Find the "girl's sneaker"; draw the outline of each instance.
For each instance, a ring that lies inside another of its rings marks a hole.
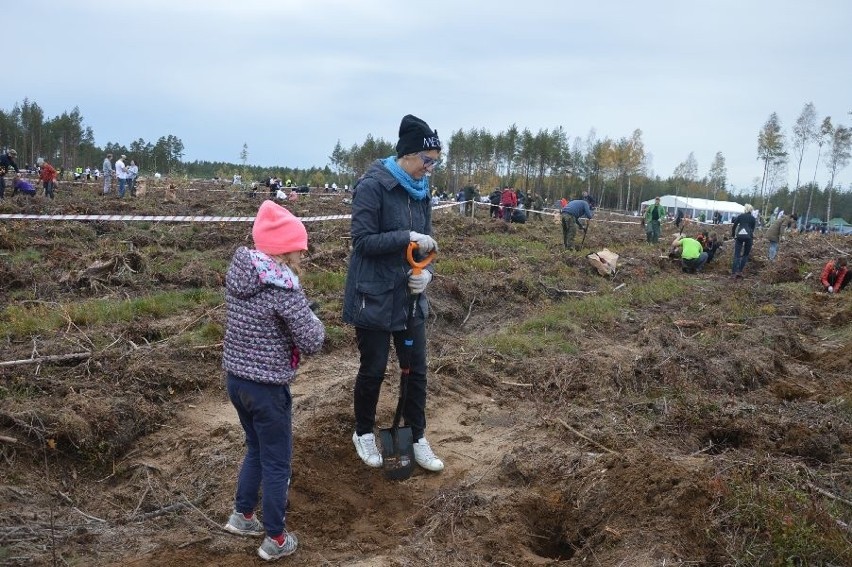
[[[223,527],[226,531],[237,535],[248,536],[259,536],[265,534],[265,530],[261,523],[257,518],[256,514],[252,515],[251,519],[246,518],[242,513],[234,511],[231,515],[228,521]]]
[[[267,561],[273,561],[292,554],[295,552],[298,546],[298,541],[295,534],[289,533],[285,530],[283,533],[284,539],[281,545],[274,539],[268,536],[264,540],[262,544],[258,549],[258,555],[263,559]]]

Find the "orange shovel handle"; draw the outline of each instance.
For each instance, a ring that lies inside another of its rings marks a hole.
[[[433,250],[420,262],[415,261],[413,254],[418,245],[414,242],[410,242],[407,251],[407,259],[412,268],[412,275],[418,275],[421,273],[423,268],[427,267],[434,259],[437,253]]]

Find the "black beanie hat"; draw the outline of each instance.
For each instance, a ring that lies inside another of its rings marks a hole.
[[[409,154],[435,149],[440,150],[441,146],[437,131],[433,131],[426,122],[410,114],[403,117],[399,130],[399,140],[396,147],[398,157]]]

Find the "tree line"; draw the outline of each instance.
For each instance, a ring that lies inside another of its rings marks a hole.
[[[640,128],[621,138],[599,137],[593,128],[585,137],[570,137],[562,127],[532,131],[514,124],[496,134],[484,129],[456,130],[444,141],[446,161],[433,172],[432,185],[453,195],[467,185],[477,185],[483,194],[508,185],[541,196],[548,202],[579,197],[583,190],[593,194],[602,207],[631,211],[640,210],[641,202],[662,194],[748,202],[767,213],[773,206],[811,218],[830,219],[837,216],[852,220],[852,193],[834,185],[838,173],[849,164],[852,129],[824,117],[820,120],[812,103],[807,103],[787,135],[776,112],[772,113],[757,135],[757,159],[762,162],[762,173],[748,193],[733,194],[728,184],[724,153],[718,151],[708,169],[701,175],[693,151],[666,178],[653,174]],[[22,166],[44,156],[58,168],[98,167],[106,153],[131,155],[143,172],[227,179],[237,172],[247,181],[278,177],[291,180],[298,185],[321,186],[329,181],[352,186],[373,160],[394,154],[394,144],[368,134],[363,143],[344,148],[338,139],[326,166],[303,169],[283,166],[265,167],[248,165],[249,149],[245,143],[238,155],[240,163],[201,161],[184,162],[185,147],[180,138],[169,133],[153,143],[140,138],[127,145],[111,141],[102,147],[96,146],[92,129],[84,124],[79,108],[48,119],[37,103],[25,99],[8,111],[0,110],[0,146],[16,148]],[[817,151],[816,166],[812,176],[801,168],[807,151]],[[789,165],[796,167],[796,184],[792,187],[786,182]],[[816,180],[820,170],[829,174],[828,184],[821,188]]]
[[[757,158],[763,162],[763,174],[749,191],[734,193],[728,185],[726,159],[720,150],[702,176],[693,151],[665,178],[652,174],[640,128],[621,138],[598,138],[593,128],[585,138],[575,137],[571,141],[562,127],[534,132],[513,125],[495,134],[484,129],[454,130],[445,144],[446,165],[433,172],[434,184],[454,194],[467,185],[479,186],[480,192],[508,186],[522,189],[526,193],[540,194],[548,203],[563,198],[578,198],[584,190],[590,192],[602,207],[630,211],[640,210],[642,202],[661,194],[749,203],[767,214],[776,207],[809,219],[829,220],[838,216],[852,221],[852,191],[835,185],[836,175],[849,163],[851,135],[849,127],[834,124],[826,116],[818,126],[813,103],[808,103],[789,135],[797,176],[795,187],[787,183],[787,139],[775,112],[758,133]],[[329,159],[337,175],[355,179],[373,159],[393,154],[393,144],[369,135],[364,144],[343,148],[339,140]],[[805,180],[801,170],[806,152],[811,144],[817,148],[816,165],[811,180]],[[830,179],[824,188],[816,180],[821,166],[827,168]]]
[[[70,170],[77,167],[100,168],[106,153],[131,155],[142,171],[158,171],[168,174],[180,169],[184,152],[184,145],[178,136],[171,135],[163,136],[153,143],[140,138],[127,145],[109,141],[103,148],[95,145],[93,128],[84,125],[83,118],[78,107],[57,117],[47,118],[39,105],[25,98],[22,103],[16,103],[10,111],[0,110],[0,144],[5,148],[14,148],[18,153],[19,166],[35,164],[38,157],[44,157],[58,169]]]
[[[784,133],[778,113],[772,112],[759,132],[757,142],[758,157],[763,163],[763,171],[759,185],[755,183],[753,198],[767,211],[771,202],[778,201],[779,193],[792,196],[788,211],[804,215],[807,219],[818,218],[824,210],[823,220],[827,221],[838,216],[852,220],[848,203],[848,193],[835,196],[835,191],[840,191],[841,187],[834,187],[838,172],[847,166],[852,155],[852,129],[841,124],[835,124],[829,115],[819,119],[814,103],[810,102],[805,105],[793,125],[789,137]],[[817,156],[812,181],[803,183],[802,168],[805,154],[810,146],[816,146]],[[821,198],[816,180],[820,165],[825,167],[829,175],[829,180]],[[796,171],[796,185],[791,188],[786,181],[791,159]],[[801,191],[803,184],[806,191]]]

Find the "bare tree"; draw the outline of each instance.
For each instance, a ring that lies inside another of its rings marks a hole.
[[[637,128],[633,132],[625,147],[624,164],[624,172],[627,179],[627,192],[626,196],[625,209],[630,210],[632,207],[631,203],[632,195],[632,180],[633,176],[644,174],[645,151],[642,139],[642,130]]]
[[[805,221],[805,227],[810,221],[813,196],[813,193],[816,186],[816,179],[821,153],[821,149],[825,142],[833,136],[834,127],[831,122],[831,117],[828,116],[823,119],[820,129],[815,138],[815,140],[818,146],[818,152],[813,179],[809,194],[808,204]]]
[[[831,211],[833,186],[837,173],[847,165],[852,155],[852,130],[841,125],[835,128],[829,142],[829,152],[826,157],[826,163],[830,172],[830,178],[828,188],[826,215],[825,222],[831,221]]]
[[[793,142],[794,154],[797,159],[797,175],[795,187],[793,195],[793,200],[791,214],[796,212],[798,192],[800,185],[800,176],[804,153],[811,141],[815,139],[818,133],[816,125],[817,116],[813,102],[809,102],[804,106],[800,115],[793,126]]]
[[[758,159],[764,160],[764,169],[760,189],[760,193],[761,205],[764,210],[764,216],[767,214],[768,202],[764,197],[767,181],[771,173],[770,168],[777,164],[782,158],[786,158],[786,153],[784,147],[784,137],[779,119],[777,113],[773,112],[768,119],[759,133],[758,138]]]
[[[688,190],[691,184],[696,180],[698,172],[698,164],[693,152],[690,152],[686,160],[678,165],[673,172],[673,177],[681,180],[686,184],[685,193],[688,198]],[[676,197],[679,196],[680,182],[676,182]],[[679,207],[676,204],[675,213],[677,213]]]
[[[713,190],[712,199],[716,201],[719,191],[725,186],[726,182],[727,172],[725,159],[721,151],[718,151],[715,156],[708,173],[710,184]]]

